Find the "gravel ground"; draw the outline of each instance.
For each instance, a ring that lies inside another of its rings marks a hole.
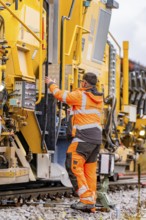
[[[132,220],[146,220],[146,188],[142,188],[138,194],[138,190],[137,188],[133,190],[129,190],[125,191],[123,190],[115,192],[111,192],[108,194],[110,199],[115,203],[117,204],[115,209],[112,209],[107,212],[99,211],[95,213],[84,213],[80,211],[73,210],[70,208],[70,204],[74,202],[76,200],[66,199],[66,198],[62,200],[55,202],[57,201],[51,203],[53,203],[52,208],[50,204],[45,206],[42,204],[40,204],[36,206],[30,206],[24,205],[21,207],[11,207],[3,209],[0,209],[0,220],[27,220],[25,219],[34,220],[111,220],[109,219],[114,220],[118,219],[123,220],[123,219]]]

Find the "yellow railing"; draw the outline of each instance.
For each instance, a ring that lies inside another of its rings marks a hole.
[[[90,33],[90,31],[82,27],[83,26],[76,25],[73,33],[71,41],[68,52],[67,53],[63,52],[65,51],[65,45],[66,39],[65,41],[66,31],[66,25],[64,28],[64,35],[63,39],[64,43],[63,45],[64,45],[62,53],[63,58],[62,61],[63,61],[62,64],[62,88],[64,91],[65,80],[65,56],[66,56],[70,56],[72,50],[76,35],[78,29],[82,30],[85,32],[82,34],[86,34]],[[80,62],[81,54],[81,50],[78,50],[78,56],[79,58],[77,62],[74,59],[74,64],[76,64]],[[76,83],[75,83],[77,87],[77,81],[78,75],[76,71],[75,70],[76,74],[75,75]],[[64,53],[65,55],[64,57]]]
[[[90,31],[82,27],[83,26],[76,25],[74,30],[72,38],[69,49],[67,53],[64,54],[67,56],[68,56],[72,53],[71,52],[73,45],[76,34],[78,28],[83,30],[86,32],[84,34],[90,33]]]
[[[109,31],[108,33],[117,46],[119,50],[119,56],[121,59],[121,47],[120,46],[114,37]]]

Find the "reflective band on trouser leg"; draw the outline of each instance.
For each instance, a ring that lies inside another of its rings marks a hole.
[[[94,200],[96,200],[96,195],[97,181],[96,170],[97,166],[97,162],[92,162],[94,163],[86,163],[84,167],[85,176],[86,178],[89,189],[93,192]]]
[[[79,195],[80,199],[80,201],[86,204],[94,204],[95,202],[94,198],[93,193],[89,188],[85,177],[84,171],[85,159],[80,155],[75,152],[73,152],[72,155],[72,172],[76,177],[78,186],[77,193]],[[87,196],[87,200],[86,198]]]
[[[89,204],[95,204],[95,201],[94,196],[88,196],[90,197],[85,197],[81,198],[80,196],[80,200],[82,203]]]
[[[88,187],[83,185],[83,186],[79,188],[77,192],[79,196],[80,196],[85,193],[88,189]]]

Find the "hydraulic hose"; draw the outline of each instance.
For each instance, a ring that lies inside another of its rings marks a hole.
[[[114,113],[116,105],[116,99],[115,97],[111,95],[112,96],[108,96],[105,100],[105,104],[109,104],[111,105],[111,109],[108,116],[107,123],[104,130],[104,134],[106,138],[106,145],[105,145],[108,150],[113,152],[115,151],[117,147],[113,141],[111,136],[111,132],[112,126],[113,124],[115,129],[116,138],[118,138],[117,131],[116,132],[116,127],[114,119]]]

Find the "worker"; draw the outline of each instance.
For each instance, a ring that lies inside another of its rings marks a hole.
[[[83,75],[83,80],[81,80],[81,87],[72,92],[64,91],[60,90],[54,81],[48,77],[45,78],[45,81],[50,91],[54,96],[57,99],[67,104],[72,107],[69,128],[72,139],[71,143],[67,149],[65,165],[71,182],[80,199],[80,201],[71,205],[71,208],[84,211],[91,212],[95,212],[96,194],[96,188],[97,180],[96,176],[97,162],[97,155],[99,151],[102,138],[101,115],[102,114],[103,98],[102,94],[97,91],[96,87],[97,81],[97,77],[94,73],[88,72]]]

